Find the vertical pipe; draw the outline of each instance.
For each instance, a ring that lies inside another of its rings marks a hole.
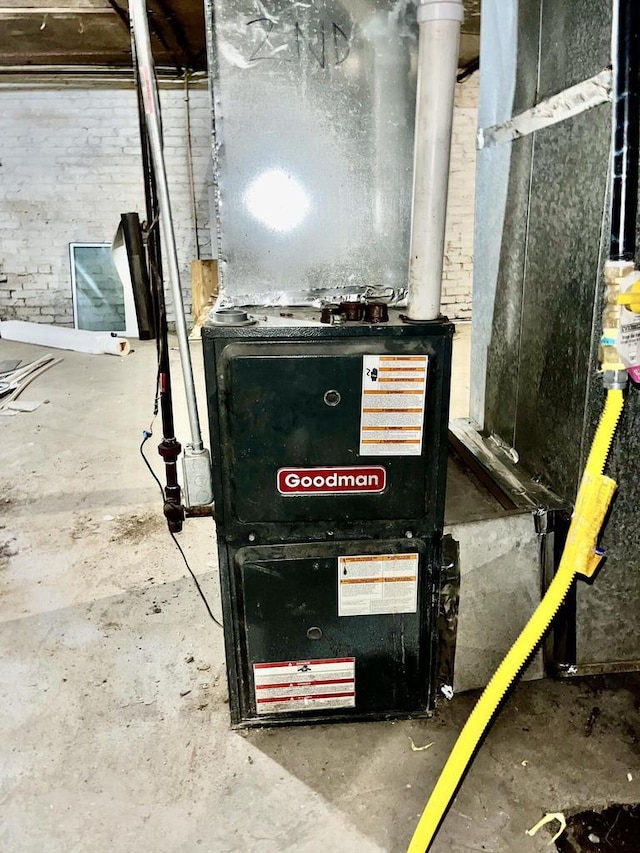
[[[611,390],[623,390],[628,384],[627,368],[635,376],[636,366],[630,362],[630,352],[622,334],[622,312],[620,300],[622,283],[635,269],[637,211],[638,195],[640,115],[639,111],[640,35],[640,4],[635,0],[614,0],[612,36],[613,90],[611,190],[611,224],[609,257],[604,270],[605,288],[600,355],[604,388]]]
[[[175,435],[168,337],[162,268],[157,190],[155,174],[151,158],[141,83],[137,68],[135,43],[132,38],[132,50],[136,88],[144,183],[147,231],[147,254],[151,280],[151,291],[155,321],[158,364],[157,369],[157,393],[159,397],[163,437],[158,447],[158,452],[164,462],[166,484],[163,490],[165,495],[164,512],[170,532],[181,532],[184,514],[182,508],[181,487],[178,479],[177,464],[182,448]]]
[[[198,226],[197,204],[195,187],[194,172],[190,100],[190,76],[188,70],[184,76],[184,96],[187,166],[189,182],[191,210],[193,225],[197,259],[200,260],[201,254]]]
[[[635,0],[615,0],[613,15],[612,57],[614,68],[614,76],[612,146],[613,150],[611,216],[611,234],[609,259],[613,261],[634,261],[636,249],[636,228],[638,193],[638,160],[640,127],[639,120],[640,28],[640,4]]]
[[[148,138],[156,178],[160,216],[168,257],[169,275],[173,297],[176,326],[193,450],[202,453],[203,445],[199,421],[192,365],[180,279],[175,236],[171,211],[160,124],[159,103],[155,71],[151,49],[145,0],[129,0],[130,15],[134,38],[140,81],[142,88]]]
[[[463,18],[463,0],[421,0],[418,8],[419,38],[412,215],[409,273],[408,317],[413,320],[434,320],[440,315],[440,308],[453,112],[458,61],[460,25]]]

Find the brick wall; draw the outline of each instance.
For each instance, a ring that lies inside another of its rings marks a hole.
[[[0,114],[3,118],[0,142],[0,319],[23,319],[70,325],[73,321],[68,243],[73,242],[111,242],[121,212],[137,210],[143,217],[144,207],[135,91],[129,86],[45,87],[0,85]],[[471,302],[475,152],[478,74],[457,86],[445,257],[443,312],[454,318],[470,318]],[[187,310],[191,301],[189,264],[196,254],[187,162],[187,142],[183,88],[161,88],[167,164],[183,288]],[[191,122],[198,233],[202,257],[211,257],[209,218],[209,189],[211,178],[209,93],[203,88],[191,88]]]
[[[0,87],[0,114],[2,118],[0,150],[0,319],[23,319],[68,325],[73,323],[69,253],[69,242],[111,242],[122,212],[138,211],[144,219],[144,191],[142,182],[136,96],[132,87],[95,85],[84,88],[64,87],[51,88],[4,85]],[[183,288],[188,309],[191,298],[189,263],[196,255],[187,161],[187,141],[183,87],[161,89],[167,169],[169,178]],[[190,93],[194,175],[199,239],[203,257],[210,256],[208,188],[211,182],[210,115],[207,88],[193,87]]]
[[[479,74],[475,74],[456,87],[456,92],[446,233],[442,306],[443,312],[452,318],[467,319],[471,317],[473,262],[473,249],[476,139]]]

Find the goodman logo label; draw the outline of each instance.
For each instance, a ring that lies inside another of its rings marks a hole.
[[[293,495],[317,495],[340,494],[381,493],[386,487],[386,469],[380,466],[361,467],[303,468],[282,468],[277,471],[277,486],[279,493],[286,496]]]

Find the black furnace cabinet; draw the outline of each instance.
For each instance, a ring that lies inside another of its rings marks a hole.
[[[309,311],[292,311],[293,317],[260,317],[252,324],[233,326],[207,324],[202,330],[210,425],[217,534],[231,715],[233,724],[268,724],[422,714],[434,700],[435,632],[446,470],[446,443],[453,327],[450,323],[406,324],[392,311],[389,323],[326,325],[314,321]]]

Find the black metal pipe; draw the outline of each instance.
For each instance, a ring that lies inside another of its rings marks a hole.
[[[180,442],[175,438],[167,321],[163,281],[158,199],[156,189],[156,183],[146,125],[143,97],[135,59],[135,46],[132,41],[141,143],[146,212],[146,244],[152,289],[153,305],[157,335],[156,341],[158,361],[157,381],[163,438],[158,447],[158,452],[164,461],[166,484],[164,488],[165,500],[163,511],[170,531],[176,533],[182,530],[184,516],[177,470],[177,462],[182,449]]]
[[[639,95],[640,55],[640,3],[636,0],[614,0],[613,74],[614,78],[613,103],[613,159],[612,182],[610,260],[621,261],[631,261],[635,259],[636,247],[636,230],[638,195],[638,166],[640,126]]]

